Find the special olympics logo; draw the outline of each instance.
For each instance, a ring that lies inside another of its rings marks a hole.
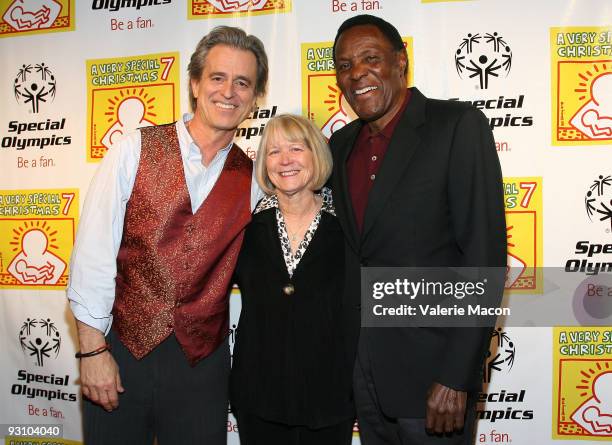
[[[502,328],[497,328],[493,333],[491,338],[489,351],[488,352],[484,367],[485,367],[483,375],[484,381],[486,383],[490,382],[492,373],[494,371],[501,371],[505,369],[509,372],[512,368],[515,360],[516,348],[514,343]]]
[[[612,233],[612,176],[608,175],[608,176],[599,175],[598,178],[593,181],[585,195],[584,202],[587,215],[590,221],[593,221],[593,218],[603,221],[607,220],[610,224],[610,228],[605,229],[607,233]]]
[[[24,354],[31,358],[33,362],[36,366],[44,366],[44,360],[52,357],[56,359],[59,354],[61,343],[61,337],[58,330],[50,319],[32,319],[28,318],[23,324],[19,332],[19,341]]]
[[[40,108],[40,104],[54,99],[56,92],[56,80],[50,69],[43,63],[34,65],[30,64],[24,65],[20,68],[14,81],[14,86],[13,91],[17,102],[30,105],[32,113],[38,113]]]
[[[208,0],[214,7],[221,11],[225,12],[242,11],[259,10],[263,9],[264,5],[266,4],[266,0]]]
[[[465,75],[471,78],[478,77],[480,89],[487,89],[489,85],[489,81],[491,77],[498,77],[503,72],[507,76],[510,71],[512,63],[512,52],[510,47],[503,37],[496,32],[483,34],[476,33],[469,33],[461,42],[455,53],[455,67],[459,76],[463,79]]]

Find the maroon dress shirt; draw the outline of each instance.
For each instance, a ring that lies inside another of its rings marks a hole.
[[[348,183],[355,219],[359,232],[362,232],[364,219],[369,193],[373,185],[395,129],[408,104],[410,97],[410,90],[407,90],[407,94],[401,107],[391,121],[379,133],[373,133],[369,126],[366,122],[362,127],[347,161],[347,171]]]

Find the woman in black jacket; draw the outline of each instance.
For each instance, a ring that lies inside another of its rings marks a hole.
[[[309,121],[299,116],[281,115],[270,120],[263,133],[255,168],[257,181],[267,196],[258,205],[246,231],[236,270],[236,279],[242,294],[242,309],[234,351],[230,393],[233,410],[237,416],[241,445],[301,444],[332,445],[350,444],[354,415],[351,395],[352,363],[347,359],[343,343],[341,315],[344,284],[344,244],[342,232],[335,214],[330,190],[323,186],[331,173],[332,161],[328,146],[320,131]]]

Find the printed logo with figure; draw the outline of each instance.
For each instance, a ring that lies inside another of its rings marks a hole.
[[[554,439],[587,440],[610,440],[612,436],[612,362],[609,358],[612,351],[612,332],[609,328],[582,327],[578,328],[554,328],[555,388],[553,409]]]
[[[302,43],[301,48],[302,70],[302,114],[314,122],[322,131],[326,138],[330,138],[333,133],[352,121],[357,117],[344,97],[336,83],[332,50],[333,42],[319,42],[315,43]],[[408,52],[409,64],[408,80],[413,78],[413,50],[411,37],[404,37],[403,40]]]
[[[68,264],[74,240],[78,214],[78,191],[71,189],[66,190],[46,190],[0,191],[0,288],[22,289],[26,288],[39,289],[62,289],[66,286],[68,278]]]
[[[323,134],[328,140],[333,133],[358,117],[354,112],[337,86],[326,85],[329,91],[327,99],[322,102],[328,106],[327,112],[333,112],[321,128]]]
[[[241,11],[255,11],[262,10],[267,2],[266,0],[208,0],[208,4],[209,3],[217,9],[224,12]]]
[[[551,28],[552,68],[553,126],[552,133],[553,145],[593,145],[610,144],[612,137],[612,27],[568,27],[568,28]]]
[[[120,101],[115,111],[113,102],[109,100],[109,107],[108,105],[109,114],[115,118],[111,126],[106,132],[101,140],[102,145],[108,150],[121,136],[139,128],[156,125],[155,123],[147,119],[147,113],[150,118],[156,115],[151,111],[147,112],[147,107],[144,101],[140,97],[128,96]]]
[[[173,122],[179,118],[179,53],[165,53],[110,59],[87,60],[88,96],[88,161],[100,161],[111,146],[122,136],[139,128]]]
[[[23,64],[13,82],[13,93],[17,102],[25,105],[29,108],[31,113],[39,113],[41,104],[53,101],[57,90],[56,79],[48,66],[43,62],[38,64]]]
[[[570,124],[584,133],[593,139],[612,139],[612,71],[602,74],[593,79],[590,86],[588,101],[578,110],[570,120]],[[580,82],[581,87],[574,90],[578,93],[586,93],[586,82]],[[580,96],[578,100],[585,99],[586,96]]]
[[[59,257],[49,250],[49,242],[56,242],[56,238],[49,239],[44,230],[44,222],[41,229],[30,226],[21,238],[21,247],[17,254],[10,263],[7,270],[20,284],[56,284],[68,265]],[[58,248],[55,244],[50,246],[54,248]]]
[[[15,0],[6,11],[3,17],[4,21],[18,31],[23,30],[30,30],[50,27],[61,11],[61,4],[54,0],[49,0],[41,2],[26,2],[23,0]]]
[[[45,360],[51,358],[57,358],[59,354],[62,340],[59,331],[53,322],[48,318],[45,319],[27,318],[22,325],[19,332],[19,339],[20,345],[24,354],[31,359],[34,365],[40,367],[44,366]]]
[[[74,10],[71,0],[15,0],[8,3],[8,7],[1,12],[2,16],[0,23],[0,37],[7,37],[15,35],[74,30]]]
[[[590,185],[585,195],[584,200],[586,213],[590,221],[600,221],[606,223],[606,233],[612,233],[612,175],[599,175]]]
[[[488,384],[491,380],[491,377],[494,371],[500,372],[503,370],[510,371],[513,367],[516,355],[516,348],[515,344],[509,336],[507,332],[500,327],[495,330],[491,337],[489,350],[484,364],[483,375],[483,381]]]
[[[542,255],[543,248],[542,237],[543,233],[542,216],[542,177],[520,177],[518,178],[505,178],[503,183],[506,214],[508,256],[505,289],[514,293],[542,293]]]
[[[247,15],[274,14],[290,12],[292,7],[292,0],[189,0],[188,7],[188,19],[195,19],[238,16]]]
[[[571,417],[576,423],[582,426],[585,430],[594,435],[599,435],[612,436],[612,369],[609,369],[593,379],[590,386],[581,386],[576,388],[590,390],[591,397],[585,400],[584,403],[575,410]]]
[[[471,79],[476,78],[480,89],[488,89],[491,78],[498,78],[501,74],[508,75],[511,69],[512,63],[512,51],[505,38],[495,31],[491,33],[469,33],[462,40],[455,52],[455,67],[458,74],[461,78],[467,78]]]

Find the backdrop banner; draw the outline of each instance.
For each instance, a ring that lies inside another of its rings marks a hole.
[[[356,117],[336,84],[331,47],[338,27],[346,18],[363,13],[375,14],[395,24],[403,37],[409,58],[409,85],[416,85],[427,97],[468,101],[484,112],[493,130],[503,171],[510,271],[505,287],[514,300],[559,290],[540,272],[546,267],[566,269],[581,284],[568,292],[574,324],[556,327],[516,327],[497,323],[483,372],[483,387],[478,406],[477,444],[549,444],[559,441],[612,441],[612,330],[596,321],[612,314],[612,288],[596,284],[595,275],[612,272],[612,5],[609,0],[275,0],[0,0],[0,172],[0,368],[0,425],[62,425],[62,437],[50,439],[20,439],[0,430],[6,444],[41,443],[73,444],[82,442],[81,411],[75,323],[64,295],[76,230],[91,177],[109,148],[121,136],[140,127],[173,122],[189,111],[187,65],[198,40],[217,25],[239,26],[263,40],[271,63],[268,92],[237,132],[236,141],[251,159],[256,159],[261,132],[270,118],[286,111],[310,117],[327,137]],[[241,307],[238,289],[231,296],[230,345],[233,341]],[[227,427],[229,445],[239,445],[237,423],[230,412]],[[360,443],[357,423],[353,443]]]

